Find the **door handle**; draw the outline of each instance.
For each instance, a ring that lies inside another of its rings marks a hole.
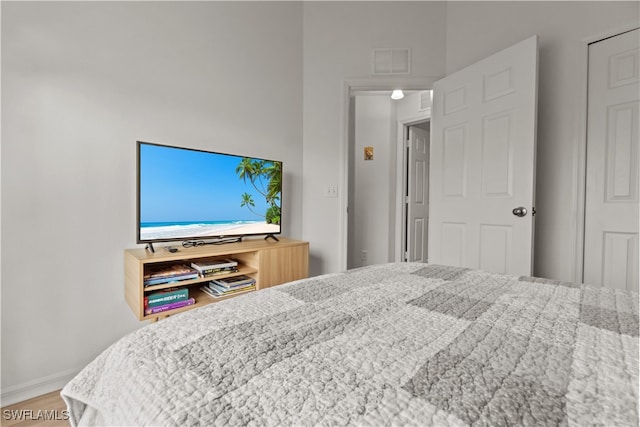
[[[520,217],[522,217],[526,216],[527,212],[527,209],[524,207],[517,207],[512,210],[513,215]]]

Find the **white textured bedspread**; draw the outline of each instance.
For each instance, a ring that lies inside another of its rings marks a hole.
[[[427,264],[397,263],[370,267],[298,281],[202,307],[139,329],[112,345],[62,390],[73,422],[124,426],[331,425],[464,425],[509,426],[513,425],[638,426],[638,295],[615,290]]]

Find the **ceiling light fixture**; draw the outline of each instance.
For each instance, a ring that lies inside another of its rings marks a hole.
[[[402,99],[404,97],[404,93],[403,92],[401,89],[396,89],[395,91],[394,89],[391,95],[391,99],[396,100]]]

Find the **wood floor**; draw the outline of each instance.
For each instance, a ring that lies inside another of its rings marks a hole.
[[[66,405],[60,396],[60,390],[59,390],[21,402],[1,408],[2,412],[0,420],[0,426],[5,427],[17,426],[24,427],[46,427],[69,426],[67,419]]]

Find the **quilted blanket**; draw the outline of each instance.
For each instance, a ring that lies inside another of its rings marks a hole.
[[[391,263],[297,281],[195,309],[142,328],[116,342],[66,385],[61,394],[69,407],[72,424],[180,426],[385,425],[455,426],[574,425],[638,426],[638,294],[534,278],[493,274],[475,270],[414,263]]]

